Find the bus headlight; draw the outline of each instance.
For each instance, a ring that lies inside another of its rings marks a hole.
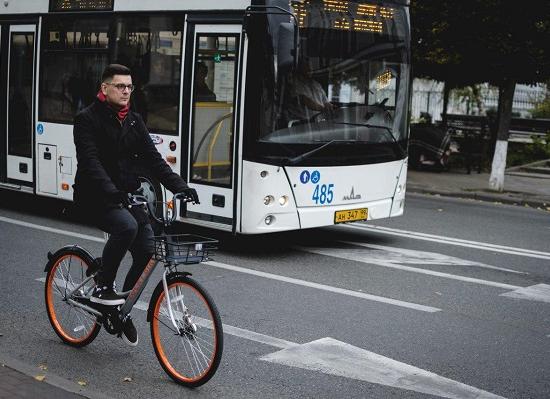
[[[264,197],[263,201],[264,205],[268,206],[274,202],[274,197],[272,195],[268,195]]]
[[[282,206],[286,206],[288,203],[288,196],[284,195],[279,198],[279,204]]]
[[[264,220],[264,221],[266,225],[270,225],[275,221],[275,217],[272,215],[268,215]]]

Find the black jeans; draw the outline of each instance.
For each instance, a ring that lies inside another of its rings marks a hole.
[[[136,217],[126,208],[116,208],[109,210],[103,214],[98,221],[98,225],[100,229],[110,234],[110,236],[104,248],[102,256],[102,271],[98,277],[98,285],[111,286],[115,280],[120,263],[127,251],[130,251],[133,261],[130,269],[125,279],[123,287],[123,291],[128,291],[134,286],[148,262],[152,258],[154,248],[152,240],[153,235],[153,231],[151,226],[147,219],[142,217]]]

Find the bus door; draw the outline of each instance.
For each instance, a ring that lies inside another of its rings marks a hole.
[[[0,106],[2,110],[0,120],[0,184],[16,187],[21,189],[33,187],[34,178],[33,161],[33,126],[34,104],[33,100],[34,86],[35,45],[36,25],[6,24],[1,26],[0,41]]]
[[[187,82],[183,85],[188,91],[183,95],[190,98],[189,111],[189,137],[187,175],[189,185],[197,190],[201,203],[197,205],[188,205],[187,210],[182,212],[184,219],[189,221],[200,220],[201,224],[227,230],[234,229],[235,209],[234,193],[236,186],[235,164],[236,122],[236,106],[239,59],[239,48],[242,25],[213,25],[189,24],[187,36],[188,43],[185,57],[187,61],[186,70],[192,71],[186,75]]]

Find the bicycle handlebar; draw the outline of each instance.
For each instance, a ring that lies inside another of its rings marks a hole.
[[[193,198],[185,193],[177,193],[173,195],[172,200],[173,208],[172,215],[169,219],[162,217],[160,218],[155,215],[155,211],[151,202],[148,201],[147,198],[141,195],[129,195],[129,201],[128,205],[127,205],[129,209],[135,206],[141,206],[146,205],[150,215],[155,221],[161,224],[166,227],[170,226],[177,218],[176,207],[176,200],[180,199],[187,203],[188,202],[193,202]]]

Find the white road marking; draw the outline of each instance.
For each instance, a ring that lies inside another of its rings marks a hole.
[[[242,273],[258,276],[275,280],[322,290],[346,295],[407,308],[427,312],[436,312],[441,311],[441,309],[379,296],[344,289],[287,277],[226,264],[218,262],[210,261],[208,264],[215,267]],[[31,223],[23,222],[8,218],[0,217],[0,221],[40,230],[93,241],[96,242],[104,242],[104,239],[99,237],[71,232],[47,227]]]
[[[502,397],[456,381],[440,376],[436,374],[377,354],[328,337],[319,340],[285,349],[265,356],[259,359],[274,363],[322,372],[328,374],[364,381],[371,383],[447,398],[464,399],[468,398],[485,399],[494,399]]]
[[[539,284],[527,287],[522,287],[498,282],[462,276],[425,269],[401,265],[397,263],[458,265],[475,266],[483,267],[511,272],[516,272],[509,269],[504,269],[447,256],[442,254],[404,249],[371,244],[352,242],[345,242],[352,245],[358,245],[372,250],[366,251],[353,248],[295,247],[297,250],[359,262],[389,268],[460,281],[509,290],[513,290],[499,295],[502,296],[526,300],[550,303],[550,285],[544,284]]]
[[[514,270],[485,264],[479,262],[471,261],[438,253],[400,248],[371,244],[361,242],[341,241],[347,244],[356,245],[379,250],[369,252],[369,257],[373,256],[381,260],[385,260],[391,263],[404,263],[411,264],[434,265],[465,266],[472,266],[518,274],[530,274],[528,273]]]
[[[223,323],[223,328],[224,334],[228,334],[256,342],[279,348],[286,349],[298,345],[296,343],[248,330],[233,326]],[[148,303],[138,300],[134,306],[134,308],[146,311],[148,310]],[[206,319],[196,318],[201,320],[194,320],[197,324],[211,328],[212,323]]]
[[[527,287],[518,289],[513,291],[500,294],[502,296],[519,299],[523,299],[543,302],[550,303],[550,285],[544,284],[539,284]]]
[[[428,241],[458,246],[473,248],[488,251],[542,259],[550,260],[550,253],[513,247],[473,241],[423,233],[397,229],[373,225],[368,225],[361,223],[345,225],[341,227],[352,229],[375,232],[377,233],[405,237],[413,239]]]
[[[232,335],[249,340],[278,348],[285,349],[298,345],[293,342],[266,335],[252,331],[229,325],[224,323],[223,326],[224,334]],[[148,303],[139,299],[135,304],[133,308],[138,310],[147,311],[149,307]],[[198,318],[199,319],[197,323],[207,327],[210,323],[207,320]],[[46,279],[42,277],[40,278],[36,278],[35,281],[45,283]]]
[[[495,399],[501,397],[465,384],[442,377],[436,374],[365,350],[331,338],[325,338],[304,344],[300,344],[233,326],[227,324],[223,324],[224,333],[278,348],[283,350],[259,358],[266,361],[285,365],[368,382],[447,398],[480,398]],[[139,299],[133,307],[146,312],[149,304]],[[208,321],[196,317],[195,323],[208,326]],[[45,282],[45,278],[37,278],[36,281]]]
[[[507,284],[457,275],[419,268],[395,264],[394,262],[404,263],[408,262],[407,258],[401,256],[397,259],[386,250],[382,250],[367,251],[350,248],[331,248],[309,247],[296,247],[296,248],[307,252],[365,263],[379,266],[438,277],[460,281],[507,289],[515,290],[522,287]],[[370,244],[357,244],[366,247],[371,247]],[[416,258],[411,262],[417,262]],[[378,251],[381,253],[375,253]]]
[[[0,222],[4,222],[21,226],[49,232],[68,236],[78,238],[84,239],[97,242],[105,242],[104,238],[100,237],[83,234],[72,232],[40,225],[32,223],[25,222],[0,216]]]
[[[389,304],[396,306],[417,310],[427,312],[437,312],[442,309],[398,300],[364,293],[326,285],[293,278],[255,270],[226,264],[214,261],[209,261],[207,265],[233,271],[252,275],[302,286],[345,295],[378,302]]]

